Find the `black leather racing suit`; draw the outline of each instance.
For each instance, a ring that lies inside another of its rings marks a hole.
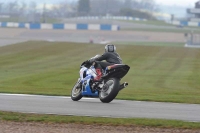
[[[105,52],[103,55],[95,59],[96,64],[97,62],[96,68],[103,68],[104,69],[108,66],[115,64],[122,64],[122,60],[118,53],[114,52]],[[104,59],[106,62],[103,62]]]

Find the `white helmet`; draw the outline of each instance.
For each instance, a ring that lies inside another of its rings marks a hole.
[[[116,52],[116,46],[112,44],[107,44],[105,47],[105,52]]]

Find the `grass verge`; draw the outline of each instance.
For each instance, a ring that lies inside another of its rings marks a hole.
[[[164,22],[165,21],[153,20],[142,21],[130,20],[121,20],[119,21],[123,21],[131,23],[144,24],[149,25],[162,26],[174,26],[174,25]]]
[[[169,28],[168,29],[166,28],[123,28],[120,30],[131,31],[138,31],[153,32],[164,32],[179,33],[192,33],[190,32],[196,33],[200,33],[200,30],[198,29],[190,28],[192,29],[184,28],[176,28],[174,27],[173,29]]]
[[[26,19],[28,18],[23,18],[13,17],[11,18],[0,18],[0,22],[17,22],[15,23],[22,22],[28,23],[30,22]],[[45,24],[46,23],[59,23],[62,21],[59,19],[49,18],[45,18]],[[44,22],[44,21],[42,18],[40,21],[41,23]]]
[[[182,28],[179,28],[175,25],[167,23],[163,21],[156,20],[140,21],[134,21],[120,20],[123,21],[131,23],[142,24],[149,25],[149,27],[150,28],[123,28],[120,30],[130,30],[139,31],[160,32],[166,32],[181,33],[190,33],[192,31],[195,33],[200,33],[200,28],[198,27],[187,26]],[[166,26],[166,28],[158,27],[154,28],[156,27],[150,27],[151,26]],[[172,28],[167,28],[167,27],[171,27]]]
[[[49,115],[29,114],[22,113],[4,112],[0,112],[0,120],[2,121],[6,121],[25,122],[36,122],[55,123],[66,123],[85,124],[91,124],[104,125],[119,126],[117,125],[124,126],[148,126],[153,127],[168,128],[172,128],[191,129],[200,129],[200,123],[198,122],[188,122],[172,120],[155,119],[151,119],[133,118],[135,119],[129,118],[110,118],[92,117],[72,116],[67,116]]]
[[[173,47],[171,46],[180,47],[184,47],[185,44],[184,43],[180,43],[166,42],[113,42],[114,44],[125,45],[134,45],[138,46],[136,45],[141,46],[160,46]]]

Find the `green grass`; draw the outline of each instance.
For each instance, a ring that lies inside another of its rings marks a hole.
[[[82,62],[97,54],[100,54],[104,52],[104,46],[102,45],[53,42],[27,42],[18,44],[0,47],[0,93],[20,93],[33,94],[56,95],[69,95],[72,87],[79,76],[79,67]],[[129,82],[129,87],[121,91],[117,97],[119,99],[153,101],[168,102],[191,103],[200,103],[200,49],[177,47],[150,46],[128,45],[117,45],[118,52],[121,56],[125,64],[129,64],[131,68],[129,72],[122,81],[126,81]]]
[[[159,28],[160,27],[154,28],[155,27],[151,28],[152,27],[148,28],[121,28],[121,30],[129,30],[140,31],[155,32],[166,32],[181,33],[190,33],[192,31],[195,33],[200,33],[200,28],[198,27],[187,26],[182,28],[176,28],[176,25],[170,24],[163,21],[156,20],[140,21],[136,21],[132,20],[134,21],[126,20],[120,20],[123,21],[131,23],[142,24],[157,26],[169,26],[174,27],[173,29],[169,28],[161,28],[163,27]]]
[[[168,23],[164,22],[166,21],[154,20],[140,21],[132,20],[133,21],[129,20],[119,20],[122,21],[129,22],[129,23],[144,24],[148,25],[161,26],[167,26],[176,27],[177,25],[172,24]],[[200,29],[199,27],[193,26],[184,26],[187,27],[195,29]]]
[[[130,20],[120,20],[123,21],[131,23],[145,24],[149,25],[162,26],[172,26],[174,25],[164,22],[165,21],[153,20],[142,21]]]
[[[115,126],[119,126],[117,125],[124,126],[148,126],[152,127],[169,128],[192,129],[200,129],[200,123],[198,122],[188,122],[172,120],[154,119],[132,118],[110,118],[90,117],[72,116],[68,116],[48,115],[44,115],[30,114],[18,113],[4,112],[0,112],[0,121],[7,121],[26,122],[36,122],[55,123],[66,123],[85,124],[108,125]]]
[[[29,23],[29,20],[26,18],[10,17],[12,18],[0,18],[0,22],[24,22]],[[60,19],[50,18],[45,18],[45,23],[59,23],[62,21]],[[42,19],[41,17],[40,22],[43,23],[43,18]]]
[[[184,28],[176,28],[172,29],[168,28],[170,29],[162,28],[124,28],[120,29],[123,30],[128,31],[126,30],[130,31],[134,30],[132,31],[138,31],[153,32],[165,32],[180,33],[191,33],[193,31],[195,33],[200,33],[200,28],[192,28],[188,29]]]
[[[128,45],[132,45],[147,46],[164,46],[169,47],[173,46],[180,47],[184,47],[185,44],[184,43],[180,43],[168,42],[112,42],[115,44]]]

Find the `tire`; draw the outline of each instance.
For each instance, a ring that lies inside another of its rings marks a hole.
[[[119,88],[120,80],[115,78],[112,78],[108,79],[102,89],[103,90],[99,92],[99,99],[102,101],[100,102],[106,103],[110,103],[117,95],[119,91],[118,88]],[[108,85],[109,84],[111,85]]]
[[[81,93],[82,91],[82,90],[81,86],[78,86],[79,84],[80,79],[78,79],[78,80],[72,89],[71,94],[71,99],[74,101],[78,101],[83,97]],[[77,89],[77,87],[78,87],[78,88]]]

